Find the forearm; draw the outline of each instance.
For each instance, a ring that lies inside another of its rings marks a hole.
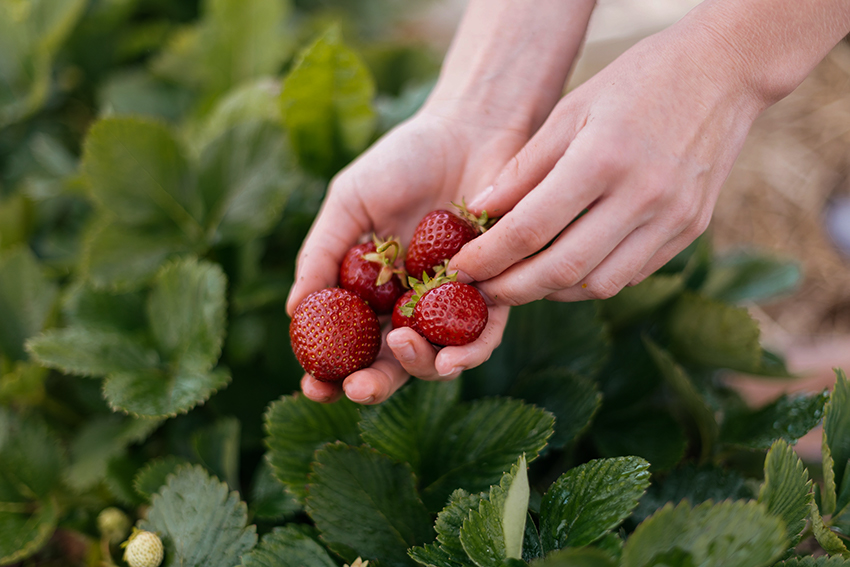
[[[560,97],[572,64],[580,49],[595,0],[471,0],[446,57],[438,83],[428,103],[428,108],[461,114],[474,112],[491,116],[502,124],[506,121],[516,122],[515,126],[536,129],[544,120]]]
[[[694,56],[718,78],[729,82],[738,81],[740,88],[750,92],[762,109],[776,102],[794,90],[826,55],[850,30],[850,3],[846,0],[706,0],[680,22],[679,31],[694,36]]]

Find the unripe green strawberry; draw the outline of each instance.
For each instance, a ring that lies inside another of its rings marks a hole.
[[[130,567],[158,567],[162,561],[164,552],[163,544],[159,537],[154,533],[133,528],[133,532],[130,537],[122,546],[126,547],[123,557]]]
[[[121,510],[115,507],[108,507],[101,511],[97,518],[97,526],[102,536],[111,544],[118,543],[124,539],[129,531],[131,526],[131,522],[127,515]]]

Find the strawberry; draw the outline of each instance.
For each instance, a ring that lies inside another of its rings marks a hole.
[[[404,287],[398,275],[401,270],[395,268],[394,264],[400,248],[397,240],[391,239],[383,241],[374,236],[372,241],[355,246],[348,251],[341,262],[339,276],[340,287],[356,293],[368,303],[377,314],[385,314],[390,313],[397,299],[404,291]]]
[[[141,530],[133,527],[133,532],[128,540],[121,545],[125,548],[124,559],[130,567],[158,567],[162,561],[164,552],[162,541],[155,533]]]
[[[400,311],[401,315],[412,316],[415,324],[414,329],[432,343],[439,346],[458,346],[470,343],[479,337],[486,325],[489,315],[485,301],[478,290],[472,286],[454,280],[455,275],[447,276],[440,275],[432,279],[426,276],[422,282],[411,280],[414,293],[411,299]]]
[[[461,216],[446,210],[438,210],[427,214],[416,227],[408,248],[405,264],[406,272],[417,279],[422,278],[424,273],[433,278],[437,266],[450,259],[467,243],[482,233],[488,221],[486,211],[478,218],[466,211],[465,205],[458,206]]]
[[[100,512],[97,517],[97,526],[102,536],[110,543],[117,543],[123,540],[127,535],[131,526],[131,521],[123,511],[115,507],[107,507]]]
[[[410,327],[418,332],[412,314],[408,316],[403,311],[404,306],[410,301],[415,292],[412,288],[403,294],[396,302],[392,314],[392,325],[393,329],[404,327]]]
[[[381,342],[381,330],[376,314],[356,293],[340,288],[327,288],[308,295],[296,308],[289,329],[292,348],[298,361],[305,370],[319,380],[328,382],[339,381],[354,372],[372,364],[377,357]]]

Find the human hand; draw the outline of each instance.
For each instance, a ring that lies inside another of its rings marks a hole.
[[[448,269],[461,271],[460,281],[477,281],[481,291],[497,305],[519,305],[543,298],[565,301],[612,297],[626,285],[635,285],[667,262],[706,229],[720,189],[740,151],[748,130],[764,105],[726,63],[736,59],[715,37],[675,26],[636,45],[587,82],[562,99],[543,126],[497,177],[491,191],[469,205],[473,213],[485,208],[491,215],[503,215],[494,227],[456,254]]]
[[[431,107],[391,132],[333,180],[322,208],[299,254],[295,281],[286,308],[291,315],[301,300],[313,291],[336,285],[341,258],[349,248],[374,232],[380,236],[398,236],[403,244],[408,242],[419,220],[427,213],[473,197],[494,179],[496,174],[529,138],[530,130],[505,126],[509,121],[498,121],[498,128],[491,117],[455,116],[450,111]],[[507,318],[508,307],[491,307],[487,327],[476,341],[460,347],[445,347],[438,351],[410,327],[383,331],[381,352],[373,365],[349,375],[342,383],[321,382],[308,375],[302,378],[302,390],[307,397],[316,401],[334,401],[344,391],[349,398],[360,403],[378,403],[385,400],[412,375],[429,380],[455,379],[463,369],[480,365],[499,343]]]

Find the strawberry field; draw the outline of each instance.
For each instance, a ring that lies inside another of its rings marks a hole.
[[[766,301],[791,291],[801,278],[796,264],[754,252],[720,256],[703,236],[655,275],[608,300],[571,303],[538,302],[512,309],[504,339],[489,361],[448,383],[412,380],[383,405],[316,404],[297,392],[303,372],[290,347],[286,302],[297,253],[333,176],[380,136],[416,112],[433,84],[440,58],[392,31],[395,14],[408,8],[401,1],[286,0],[0,0],[0,565],[112,566],[161,565],[324,567],[365,564],[376,567],[850,566],[850,382],[839,368],[833,391],[784,397],[754,409],[722,379],[728,370],[775,380],[792,380],[781,355],[762,348],[758,324],[740,303]],[[803,463],[792,449],[796,440],[823,424],[822,461]]]

